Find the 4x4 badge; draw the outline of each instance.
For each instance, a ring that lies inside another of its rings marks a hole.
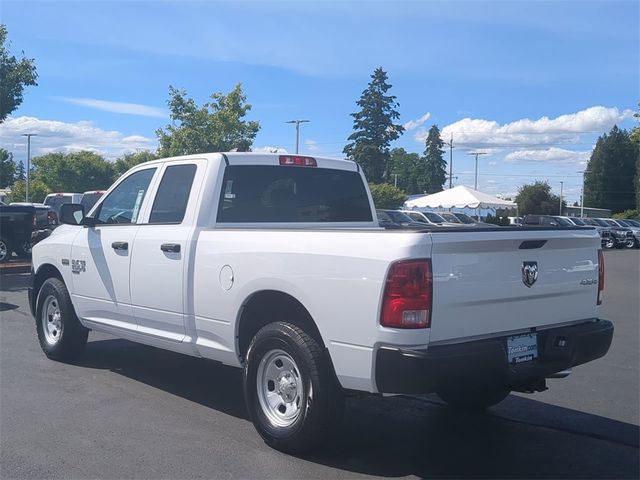
[[[530,288],[536,281],[538,277],[538,266],[536,261],[522,261],[522,280],[524,285]]]

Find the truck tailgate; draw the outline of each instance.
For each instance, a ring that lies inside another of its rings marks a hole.
[[[596,317],[599,236],[595,229],[507,229],[493,231],[463,232],[440,232],[432,234],[433,302],[432,323],[430,337],[431,342],[454,342],[473,337],[482,337],[592,318]]]

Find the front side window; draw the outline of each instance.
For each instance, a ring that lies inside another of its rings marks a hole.
[[[185,214],[197,166],[193,164],[180,165],[169,166],[164,173],[154,201],[149,220],[149,223],[181,223]]]
[[[226,167],[217,218],[218,223],[309,222],[372,222],[372,214],[366,190],[360,175],[356,172],[330,169],[290,166],[244,165],[234,165]]]
[[[130,224],[136,222],[145,196],[156,169],[155,167],[135,172],[122,181],[104,200],[99,207],[96,213],[96,219],[99,224]]]
[[[440,215],[433,212],[423,212],[423,213],[428,219],[430,221],[433,223],[442,223],[445,221]]]

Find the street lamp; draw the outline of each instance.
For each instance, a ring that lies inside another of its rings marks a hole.
[[[580,171],[577,173],[582,173],[582,183],[580,201],[580,218],[584,218],[584,197],[585,179],[586,173],[590,173],[589,169],[588,170]]]
[[[560,196],[559,215],[562,216],[562,212],[563,196],[563,181],[560,181],[561,186],[560,195]]]
[[[475,175],[474,190],[477,190],[478,176],[478,156],[481,155],[485,155],[488,153],[484,152],[479,152],[475,151],[477,152],[469,152],[468,155],[475,155]]]
[[[284,123],[293,124],[297,125],[296,126],[296,136],[295,153],[298,154],[299,152],[299,132],[300,124],[303,123],[307,123],[311,121],[309,120],[302,120],[298,119],[294,120],[291,120]]]
[[[37,134],[33,134],[29,133],[30,134],[22,134],[22,136],[26,136],[28,140],[27,145],[27,160],[26,179],[26,183],[25,202],[29,202],[29,196],[30,174],[30,162],[31,154],[30,150],[31,138],[33,136],[37,136]]]

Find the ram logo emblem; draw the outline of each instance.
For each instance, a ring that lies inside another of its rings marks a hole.
[[[525,286],[531,288],[536,281],[538,277],[538,266],[536,261],[522,261],[522,280]]]

